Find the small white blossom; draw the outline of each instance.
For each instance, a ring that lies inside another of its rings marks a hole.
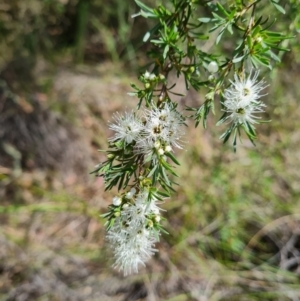
[[[144,133],[145,139],[152,139],[155,143],[158,141],[163,144],[172,145],[176,147],[181,148],[180,140],[184,134],[183,127],[184,119],[180,113],[174,109],[171,105],[167,103],[163,108],[155,108],[150,111],[146,111],[145,118],[147,122],[144,127]]]
[[[143,190],[141,191],[140,191],[136,197],[135,203],[138,204],[146,204],[148,196],[148,192],[144,190]]]
[[[114,267],[122,270],[125,276],[133,273],[137,273],[140,265],[145,266],[145,262],[147,262],[154,254],[157,250],[153,247],[157,241],[154,235],[145,229],[141,229],[134,233],[130,233],[126,232],[126,235],[123,235],[118,232],[118,229],[115,233],[115,229],[111,229],[108,235],[108,239],[114,240],[117,242],[114,246],[114,254],[116,261]]]
[[[142,129],[142,125],[140,120],[132,113],[125,113],[125,115],[123,116],[116,114],[114,115],[115,123],[110,124],[109,128],[114,131],[116,132],[114,136],[108,140],[112,141],[123,140],[128,144],[132,143],[134,140],[138,139],[139,136]]]
[[[146,214],[145,210],[146,210],[145,204],[136,204],[129,206],[128,210],[125,211],[127,212],[122,212],[122,217],[123,221],[126,220],[131,230],[133,229],[133,230],[141,227],[145,224],[147,219],[145,215]]]
[[[247,78],[244,73],[240,76],[234,73],[234,81],[231,81],[231,86],[225,90],[224,95],[224,99],[229,100],[236,99],[236,101],[240,102],[243,107],[251,102],[256,102],[264,95],[260,95],[260,92],[266,88],[265,82],[263,80],[259,81],[257,79],[259,75],[259,71],[256,71],[252,77],[252,70]]]
[[[174,127],[165,128],[163,132],[163,138],[166,143],[166,144],[171,145],[177,148],[182,148],[181,139],[184,134],[184,132],[181,127],[172,126]]]
[[[235,82],[231,81],[231,86],[225,90],[224,94],[225,102],[224,100],[225,111],[229,114],[226,119],[231,119],[234,123],[239,124],[245,124],[248,122],[251,124],[255,124],[260,117],[256,116],[257,112],[258,113],[264,112],[263,108],[265,107],[265,104],[259,100],[262,95],[260,93],[266,86],[264,81],[258,81],[257,79],[260,71],[256,71],[252,77],[252,71],[247,78],[245,74],[240,75],[239,77],[236,73],[234,76]]]
[[[248,104],[244,102],[240,101],[236,99],[232,99],[230,100],[225,100],[224,104],[226,111],[230,115],[226,118],[228,119],[229,118],[234,122],[238,124],[242,124],[248,122],[251,124],[257,123],[256,119],[259,119],[260,117],[253,115],[259,113],[264,112],[263,107],[265,107],[265,105],[261,102],[250,103]]]
[[[150,138],[152,139],[144,139],[137,141],[137,144],[135,149],[136,153],[145,155],[146,158],[149,158],[149,162],[150,161],[152,156],[155,156],[156,152],[154,151],[160,147],[160,142],[155,140],[155,139]],[[156,158],[152,158],[153,160]]]
[[[144,129],[147,139],[151,138],[156,141],[158,139],[162,136],[162,134],[163,128],[164,128],[162,123],[157,119],[151,119],[153,120],[148,120],[147,124],[146,124]]]

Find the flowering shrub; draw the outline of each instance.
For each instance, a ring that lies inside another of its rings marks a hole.
[[[266,106],[262,99],[267,84],[260,76],[260,68],[272,68],[273,61],[281,61],[277,52],[288,50],[278,45],[284,40],[291,37],[268,29],[275,23],[261,15],[261,7],[266,3],[260,0],[252,1],[225,1],[226,5],[213,1],[185,0],[170,0],[168,7],[161,5],[154,10],[139,1],[135,0],[141,11],[132,17],[154,18],[156,26],[144,35],[144,42],[151,42],[152,48],[148,54],[152,60],[150,66],[139,78],[141,83],[140,87],[132,84],[134,91],[130,94],[139,98],[138,111],[128,112],[123,115],[115,114],[114,120],[109,126],[115,133],[108,141],[107,160],[98,165],[94,173],[104,178],[106,189],[109,190],[116,186],[121,193],[114,197],[107,213],[103,215],[107,220],[107,238],[112,247],[115,258],[115,267],[123,271],[125,275],[138,271],[139,265],[144,265],[156,251],[155,244],[164,230],[161,225],[161,204],[174,190],[174,180],[177,176],[173,167],[179,164],[174,153],[175,149],[182,148],[186,127],[185,118],[193,118],[197,127],[202,120],[204,128],[210,111],[215,114],[215,101],[219,101],[223,115],[217,124],[227,123],[227,128],[220,138],[226,143],[232,135],[234,151],[237,145],[237,138],[244,132],[253,144],[256,137],[255,125],[262,122],[261,116]],[[185,116],[172,99],[174,85],[169,84],[169,76],[171,71],[184,78],[187,90],[192,86],[195,90],[206,89],[205,102],[198,108],[186,108],[190,115]],[[233,49],[231,54],[226,57],[203,51],[200,41],[208,39],[215,39],[216,44],[232,36]],[[285,10],[278,4],[279,0],[270,0],[271,4],[283,14]],[[198,17],[205,12],[205,17]]]

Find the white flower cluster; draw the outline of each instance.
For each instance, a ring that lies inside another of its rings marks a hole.
[[[115,197],[113,200],[113,206],[121,206],[120,215],[116,217],[113,225],[108,232],[107,238],[110,243],[114,253],[115,261],[114,267],[123,271],[125,276],[132,273],[137,273],[139,265],[145,265],[145,264],[157,250],[154,247],[155,243],[159,240],[159,232],[153,227],[156,222],[159,222],[160,218],[159,209],[157,205],[157,201],[153,198],[149,199],[149,193],[145,190],[136,191],[136,188],[132,188],[129,192],[122,197]]]
[[[225,90],[224,94],[225,102],[224,100],[225,111],[230,114],[226,119],[231,119],[234,123],[239,124],[245,124],[247,121],[251,124],[257,123],[256,119],[259,119],[260,117],[253,115],[264,111],[265,104],[259,100],[263,95],[259,95],[261,91],[266,88],[265,81],[258,81],[259,71],[256,71],[252,77],[252,70],[248,77],[244,74],[240,75],[234,74],[234,81],[231,81],[231,86]]]
[[[113,198],[111,209],[112,214],[110,217],[107,238],[113,249],[114,255],[116,260],[114,266],[123,272],[127,275],[138,271],[138,266],[145,264],[156,251],[154,245],[158,241],[161,228],[159,224],[161,218],[157,204],[157,200],[146,188],[142,188],[137,185],[128,192]],[[184,134],[183,128],[184,124],[184,119],[173,104],[167,102],[158,108],[153,103],[152,110],[147,109],[143,110],[139,117],[136,113],[126,113],[122,116],[118,114],[114,114],[114,123],[110,124],[109,128],[115,132],[114,136],[110,138],[110,142],[115,143],[116,147],[124,149],[126,154],[131,153],[139,158],[142,154],[143,160],[142,164],[149,162],[153,165],[159,164],[158,160],[167,153],[172,151],[173,147],[181,148],[181,139]],[[151,77],[151,74],[146,74],[145,77]]]
[[[172,147],[182,148],[180,141],[184,133],[183,129],[184,119],[180,113],[169,103],[167,103],[161,108],[154,107],[152,111],[146,109],[143,113],[144,121],[133,113],[127,113],[123,116],[115,115],[115,123],[110,125],[110,129],[115,130],[115,135],[109,141],[119,141],[121,140],[128,144],[134,143],[134,151],[139,154],[143,154],[147,157],[149,157],[153,160],[166,152],[172,151]]]

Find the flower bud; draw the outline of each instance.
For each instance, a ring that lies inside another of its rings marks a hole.
[[[145,85],[144,85],[146,89],[149,89],[151,85],[149,83],[145,83]]]
[[[134,188],[131,188],[130,192],[134,195],[136,192],[136,188],[132,187]]]
[[[215,61],[211,61],[208,66],[207,68],[210,73],[215,73],[217,72],[219,68],[218,69],[218,65]]]
[[[261,43],[263,39],[262,38],[261,36],[258,36],[256,39],[257,42],[260,43]]]
[[[164,99],[164,95],[160,95],[158,98],[158,99],[161,103]]]
[[[166,153],[167,152],[171,152],[172,151],[172,147],[169,145],[168,144],[165,148]]]
[[[151,73],[153,74],[150,74],[149,79],[151,81],[155,80],[156,78],[155,74]]]
[[[147,225],[150,229],[151,228],[153,227],[153,221],[152,220],[148,220]]]
[[[195,70],[195,67],[193,66],[189,67],[190,74],[191,72],[192,74]]]
[[[156,222],[159,222],[161,219],[160,215],[156,215],[155,218],[154,218]]]
[[[158,151],[159,155],[163,155],[164,153],[164,151],[161,147]]]
[[[208,78],[209,81],[213,81],[215,79],[214,75],[210,75]]]
[[[157,150],[159,148],[161,144],[159,143],[161,142],[157,141],[154,143],[154,146]]]
[[[150,74],[147,70],[144,74],[144,78],[147,79],[149,79],[150,75]]]
[[[122,202],[121,198],[119,197],[114,197],[112,201],[113,205],[116,206],[120,206]]]
[[[122,207],[123,210],[125,210],[129,208],[129,204],[127,203],[125,203]]]
[[[128,192],[126,195],[127,200],[128,199],[132,199],[133,195],[131,192]]]
[[[135,188],[131,188],[131,190],[126,194],[126,198],[131,199],[132,199],[136,192],[136,189]]]
[[[165,76],[163,74],[159,74],[159,78],[161,81],[165,80]]]

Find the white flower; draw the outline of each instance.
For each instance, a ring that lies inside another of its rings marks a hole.
[[[156,151],[160,146],[160,142],[155,140],[155,139],[150,138],[152,139],[144,139],[137,141],[137,144],[135,150],[136,153],[145,155],[146,159],[149,159],[150,162],[152,156],[154,155],[154,157],[155,157]],[[155,158],[152,158],[154,160]]]
[[[182,137],[184,132],[175,127],[170,127],[172,128],[165,128],[163,134],[163,138],[166,143],[166,144],[171,145],[177,148],[182,148],[181,141],[181,137]]]
[[[145,229],[140,229],[134,233],[125,233],[128,235],[123,235],[119,233],[117,228],[117,233],[113,228],[109,231],[108,238],[117,242],[113,246],[114,254],[116,261],[114,267],[119,269],[123,271],[124,276],[134,273],[138,272],[139,265],[145,266],[145,262],[147,262],[154,254],[157,250],[153,247],[157,241],[156,237],[152,233]]]
[[[265,107],[265,105],[261,102],[248,103],[241,101],[236,100],[238,99],[230,99],[232,100],[227,100],[223,103],[226,109],[225,111],[230,114],[228,115],[226,119],[231,119],[234,123],[239,124],[246,124],[244,123],[248,122],[251,124],[257,123],[256,119],[259,119],[260,117],[253,115],[259,113],[264,112],[263,107]]]
[[[135,229],[142,227],[146,222],[147,219],[145,215],[146,215],[146,211],[145,213],[146,208],[144,204],[136,204],[129,206],[129,208],[125,211],[126,212],[122,211],[122,219],[128,223],[128,225],[132,231],[135,231]]]
[[[136,189],[132,188],[131,192],[135,197],[135,204],[127,204],[128,206],[124,211],[124,206],[120,216],[116,218],[114,224],[107,233],[107,238],[111,244],[115,259],[116,260],[114,266],[115,267],[123,271],[125,275],[138,272],[139,265],[144,265],[156,251],[154,247],[155,243],[159,240],[159,232],[153,229],[150,231],[147,229],[153,221],[147,217],[150,215],[155,214],[156,222],[159,222],[159,209],[155,198],[149,199],[149,191],[141,189],[136,195]]]
[[[244,72],[240,77],[235,72],[234,77],[234,81],[231,81],[231,86],[225,90],[224,94],[224,98],[227,100],[237,99],[235,100],[239,102],[241,106],[245,106],[251,102],[258,102],[259,98],[265,95],[260,95],[260,92],[266,88],[265,82],[263,80],[259,81],[257,79],[260,71],[256,71],[252,77],[252,70],[247,78]]]
[[[163,128],[163,124],[159,119],[155,117],[152,118],[148,116],[149,117],[146,117],[147,122],[144,126],[144,135],[145,139],[151,139],[151,138],[155,141],[161,137]]]
[[[266,86],[264,81],[258,81],[257,78],[259,74],[259,71],[256,71],[252,77],[252,71],[247,78],[245,74],[240,75],[239,77],[236,73],[234,76],[235,82],[231,81],[232,85],[227,89],[225,90],[224,94],[225,102],[224,100],[225,111],[229,114],[226,119],[231,119],[234,123],[239,124],[245,124],[248,122],[251,124],[259,123],[256,120],[260,118],[254,114],[260,113],[265,111],[263,109],[266,105],[258,99],[262,96],[260,93]]]
[[[149,193],[145,190],[141,190],[136,197],[135,203],[138,204],[146,204],[148,197]]]
[[[142,129],[142,124],[140,120],[132,113],[125,113],[124,117],[119,115],[120,114],[114,114],[115,123],[111,124],[110,124],[109,128],[117,133],[114,135],[115,136],[109,139],[110,141],[123,140],[128,144],[132,143],[134,140],[138,139],[139,136]]]
[[[152,139],[155,142],[159,141],[161,146],[161,144],[172,145],[181,148],[179,141],[184,134],[184,132],[182,128],[184,123],[184,119],[182,115],[174,108],[170,104],[166,103],[162,109],[156,108],[150,111],[146,111],[145,118],[147,121],[144,127],[144,133],[145,139],[150,140]]]
[[[160,108],[153,108],[150,112],[148,109],[147,114],[147,115],[149,119],[158,121],[159,122],[165,126],[169,126],[175,123],[179,125],[182,125],[183,121],[183,117],[173,108],[171,104],[167,103],[166,103],[163,108],[159,109]]]

